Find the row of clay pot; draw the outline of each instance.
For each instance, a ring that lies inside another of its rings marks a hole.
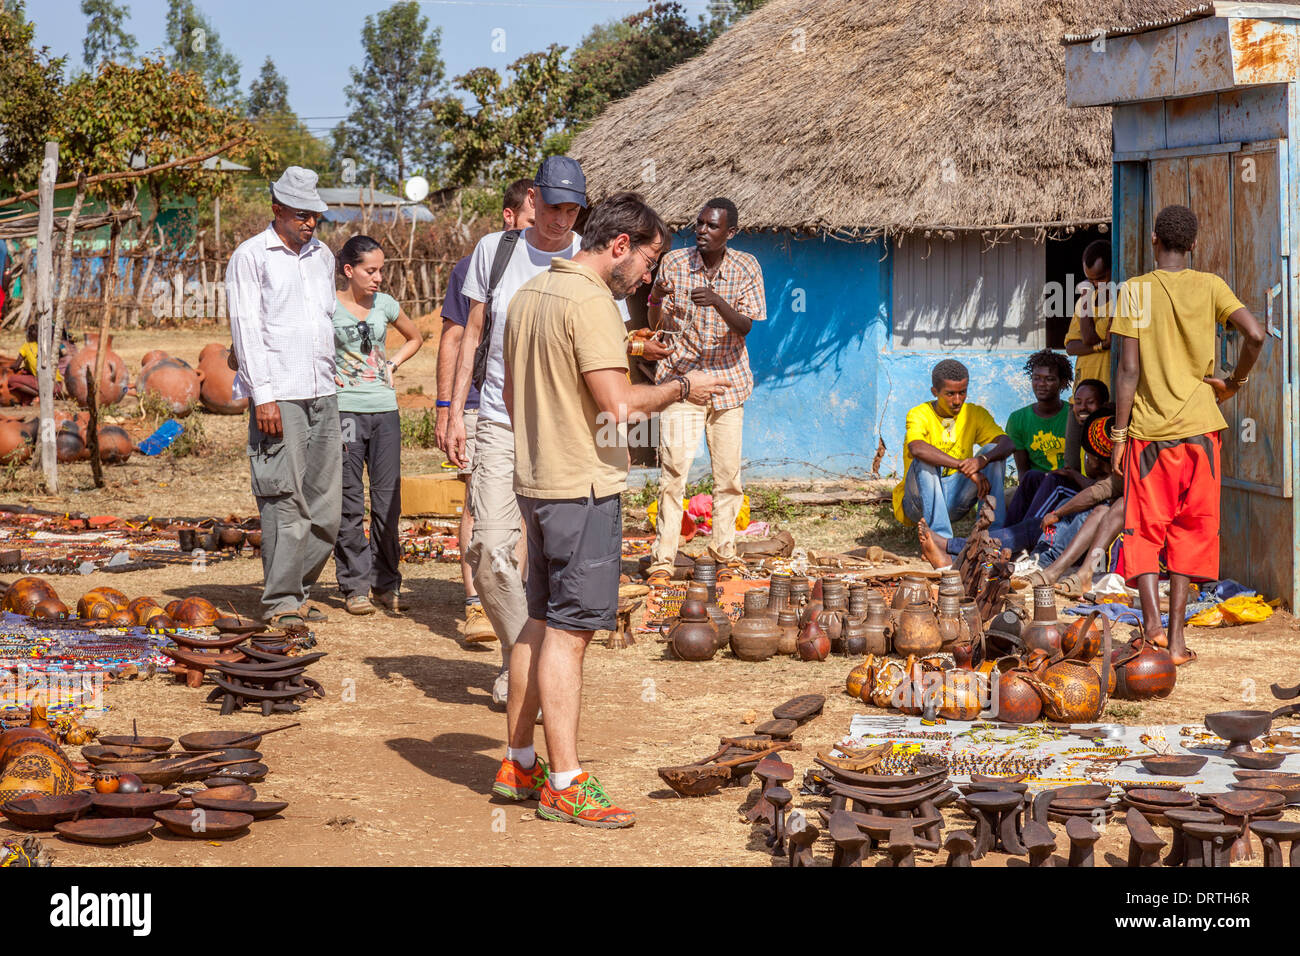
[[[19,579],[9,586],[0,600],[0,609],[39,619],[61,620],[75,617],[85,620],[101,620],[112,626],[146,626],[156,630],[178,627],[202,627],[214,624],[221,616],[216,607],[204,598],[194,597],[173,600],[163,607],[151,597],[145,596],[130,599],[120,590],[104,586],[87,591],[77,602],[75,614],[60,600],[53,586],[40,577],[28,576]]]
[[[31,458],[39,430],[39,419],[22,420],[0,416],[0,464],[24,463]],[[91,458],[87,443],[88,416],[84,414],[75,418],[56,410],[56,455],[59,463],[67,463]],[[127,432],[118,425],[101,425],[98,429],[101,462],[108,464],[123,464],[130,458],[134,446]]]
[[[185,417],[197,399],[208,411],[218,414],[242,414],[248,407],[248,399],[234,399],[232,393],[235,373],[226,361],[230,350],[218,343],[212,343],[201,349],[198,371],[184,361],[161,350],[148,351],[142,359],[142,369],[136,385],[137,396],[152,395],[164,402],[174,417]],[[97,336],[90,336],[86,345],[74,354],[65,372],[65,384],[70,395],[84,408],[89,405],[89,387],[86,372],[94,369],[98,356]],[[127,394],[130,386],[128,369],[122,358],[112,351],[110,336],[101,380],[97,384],[98,401],[101,406],[117,403]]]

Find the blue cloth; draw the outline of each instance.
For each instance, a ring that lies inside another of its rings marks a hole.
[[[442,318],[464,328],[467,324],[472,303],[462,290],[469,268],[471,257],[467,255],[457,262],[449,277],[446,296],[441,311]],[[479,390],[471,383],[470,390],[465,406],[467,410],[478,409],[480,402]]]
[[[1097,604],[1084,603],[1064,609],[1064,613],[1086,616],[1094,611],[1098,611],[1113,622],[1120,623],[1126,622],[1141,625],[1144,619],[1140,606],[1134,607],[1115,603]],[[1190,604],[1185,613],[1185,620],[1188,620],[1205,607],[1203,602],[1194,606]],[[1168,626],[1169,618],[1168,613],[1161,613],[1161,626]]]
[[[1199,589],[1203,600],[1218,603],[1240,595],[1257,595],[1256,591],[1248,588],[1231,579],[1224,579],[1216,582],[1208,582],[1200,585]]]
[[[965,515],[976,503],[977,493],[976,484],[958,471],[944,477],[942,468],[914,459],[908,468],[904,481],[902,509],[908,520],[915,522],[923,519],[934,532],[945,538],[953,538],[952,521]],[[1004,491],[1005,460],[989,462],[982,472],[990,483],[996,503],[996,515],[992,527],[1001,528],[1005,522],[1006,510]],[[976,455],[991,453],[991,444],[977,450]]]

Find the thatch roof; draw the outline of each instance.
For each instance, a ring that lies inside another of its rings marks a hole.
[[[1111,140],[1109,110],[1067,108],[1061,38],[1068,33],[1183,14],[1195,0],[1095,0],[1085,3],[1050,0],[772,0],[715,41],[706,51],[605,110],[575,141],[570,152],[581,161],[595,197],[625,188],[640,190],[674,227],[693,221],[702,201],[721,194],[737,202],[745,229],[803,229],[851,235],[895,234],[923,229],[956,230],[1049,227],[1110,220]]]

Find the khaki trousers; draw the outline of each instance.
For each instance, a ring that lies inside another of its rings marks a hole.
[[[683,510],[682,499],[701,433],[705,434],[714,478],[712,535],[708,552],[717,560],[726,561],[736,558],[735,523],[744,498],[740,479],[743,406],[722,410],[707,408],[687,402],[676,402],[660,413],[660,493],[658,503],[658,533],[653,547],[650,571],[665,570],[671,573],[679,545]]]
[[[469,487],[469,505],[474,521],[471,543],[465,554],[482,606],[501,644],[505,671],[509,669],[510,652],[527,620],[527,597],[514,551],[521,537],[521,514],[513,487],[515,463],[513,432],[509,427],[480,418],[477,423],[475,448]]]

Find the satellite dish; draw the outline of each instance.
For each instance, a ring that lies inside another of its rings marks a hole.
[[[405,182],[404,192],[407,199],[417,203],[423,201],[428,195],[430,191],[430,185],[428,181],[425,177],[416,175],[410,178]]]

